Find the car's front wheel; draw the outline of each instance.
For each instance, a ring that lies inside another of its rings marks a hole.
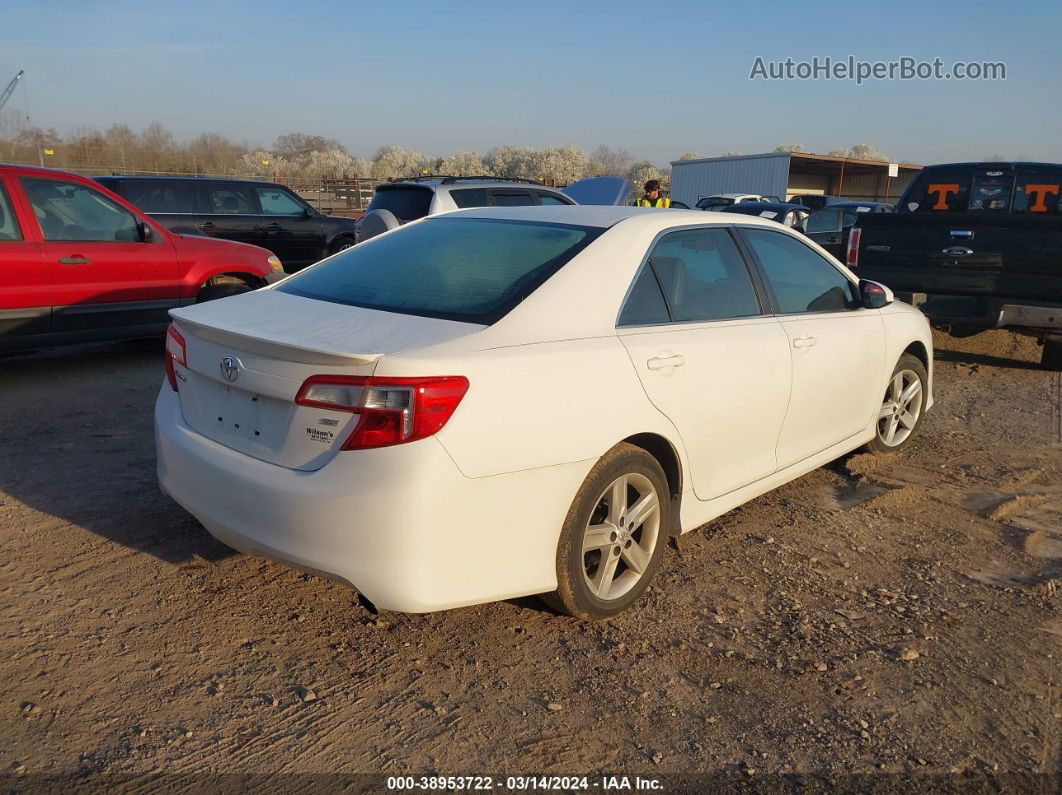
[[[576,496],[563,526],[556,559],[558,586],[557,591],[544,597],[548,604],[561,612],[587,620],[603,619],[619,613],[640,597],[658,568],[667,543],[671,504],[666,476],[657,460],[643,449],[622,442],[604,455],[587,477]]]
[[[867,446],[868,451],[875,454],[890,454],[898,451],[910,441],[921,424],[926,400],[928,376],[924,365],[918,358],[910,354],[902,354],[886,388],[876,424],[876,436]]]

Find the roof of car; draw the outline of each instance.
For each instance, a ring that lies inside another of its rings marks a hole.
[[[678,226],[689,224],[735,223],[736,219],[720,213],[708,213],[698,210],[669,209],[623,206],[586,205],[494,207],[473,208],[441,214],[433,218],[459,217],[542,222],[604,228],[611,227],[621,222],[634,223],[643,223],[647,226]],[[764,221],[765,225],[776,226],[775,222]]]
[[[559,191],[560,189],[532,180],[522,179],[513,179],[484,176],[466,177],[427,176],[421,177],[397,179],[377,185],[377,189],[391,189],[398,187],[420,186],[431,189],[446,188],[479,187],[507,187],[515,189],[524,188],[543,189],[553,191]]]
[[[800,210],[807,211],[810,209],[804,205],[794,203],[774,202],[744,202],[732,204],[726,207],[718,212],[754,215],[758,215],[759,213],[771,211],[776,212],[788,212],[792,210]]]
[[[190,175],[178,176],[164,175],[160,176],[150,175],[138,175],[111,174],[90,177],[98,181],[102,180],[115,181],[113,180],[134,181],[148,180],[153,181],[176,181],[219,182],[245,184],[259,186],[274,186],[280,184],[271,181],[263,180],[233,178],[220,176]]]

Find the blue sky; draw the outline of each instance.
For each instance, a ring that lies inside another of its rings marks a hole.
[[[285,131],[317,133],[340,140],[353,154],[367,156],[384,143],[440,156],[462,148],[483,151],[494,145],[609,145],[661,164],[689,150],[712,156],[731,150],[752,153],[790,142],[818,152],[859,143],[873,144],[896,159],[917,162],[975,159],[992,154],[1062,161],[1062,85],[1059,50],[1062,40],[1062,4],[1043,2],[770,2],[734,3],[598,0],[340,2],[245,0],[182,3],[1,0],[0,5],[0,86],[21,67],[28,76],[8,107],[28,111],[34,123],[66,132],[80,124],[102,127],[119,120],[137,129],[158,120],[182,139],[207,130],[266,146]],[[775,60],[850,56],[866,60],[901,58],[1005,61],[1009,79],[998,82],[927,82],[749,81],[755,57]]]

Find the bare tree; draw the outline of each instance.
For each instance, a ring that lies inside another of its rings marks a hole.
[[[779,145],[772,151],[775,153],[802,153],[806,151],[802,145],[794,143],[794,144]]]
[[[693,152],[685,152],[677,159],[680,161],[684,161],[702,159],[703,156],[701,154]]]
[[[346,150],[337,140],[318,135],[294,132],[277,137],[273,147],[273,154],[285,157],[291,157],[316,152],[340,151],[345,154]]]
[[[634,160],[630,153],[624,149],[614,150],[604,145],[600,145],[590,155],[586,175],[591,176],[620,176],[628,173]]]

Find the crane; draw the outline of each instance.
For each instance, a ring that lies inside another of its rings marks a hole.
[[[0,94],[0,109],[1,111],[13,93],[19,81],[24,76],[24,70],[20,70]]]

